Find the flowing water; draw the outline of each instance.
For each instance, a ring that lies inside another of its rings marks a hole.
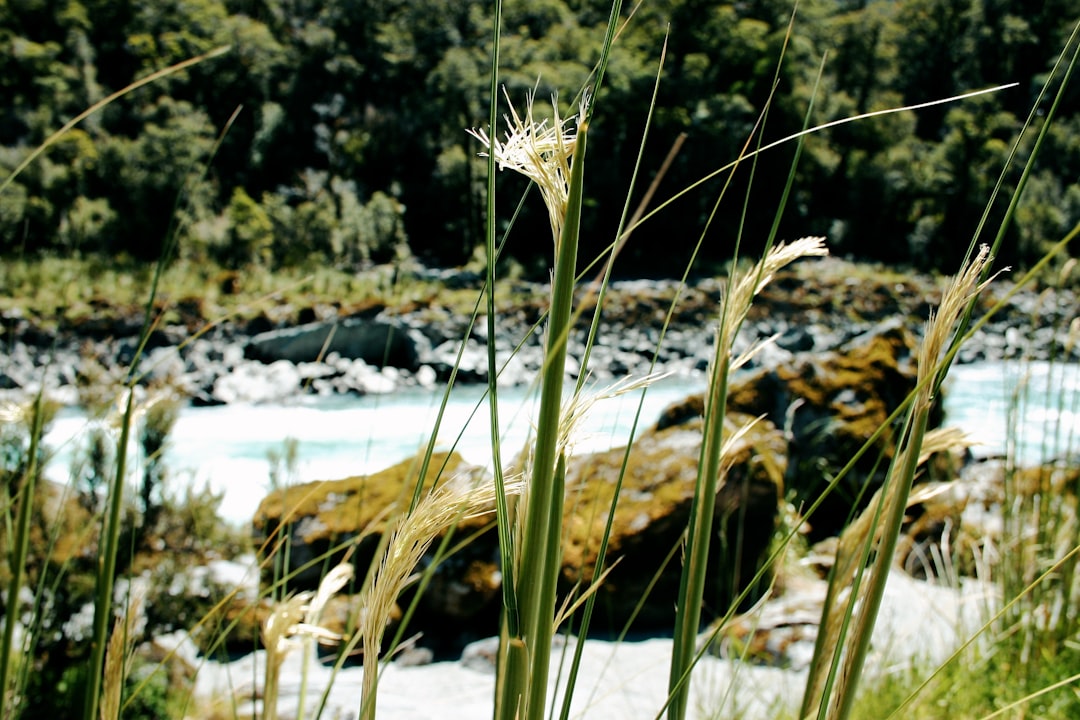
[[[270,487],[270,453],[283,454],[287,438],[296,441],[297,459],[289,483],[338,478],[382,470],[426,448],[444,395],[439,391],[415,389],[387,395],[358,397],[307,397],[285,405],[236,405],[184,408],[170,436],[165,459],[175,489],[181,482],[223,493],[221,513],[229,522],[246,523]],[[1080,371],[1079,365],[977,363],[953,367],[947,387],[946,402],[947,423],[961,427],[982,444],[974,450],[978,456],[1005,452],[1007,437],[1021,440],[1015,450],[1023,462],[1036,462],[1076,447],[1080,431]],[[462,387],[452,392],[437,433],[436,449],[454,448],[472,463],[491,466],[490,413],[481,387]],[[639,391],[598,401],[588,413],[576,437],[575,450],[582,452],[626,445],[642,395]],[[535,393],[518,388],[499,390],[500,434],[504,460],[513,457],[526,445],[536,408]],[[638,433],[651,425],[664,407],[704,388],[705,379],[669,378],[652,385],[644,396]],[[54,423],[46,441],[58,452],[50,468],[53,478],[67,471],[74,445],[88,428],[86,418],[74,410],[64,410]]]

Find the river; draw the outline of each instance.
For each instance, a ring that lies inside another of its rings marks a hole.
[[[224,492],[220,513],[229,523],[246,523],[270,488],[270,452],[283,453],[287,438],[296,441],[297,459],[290,482],[337,478],[381,470],[415,454],[428,444],[442,398],[442,392],[416,389],[385,395],[320,397],[308,396],[289,404],[184,407],[171,434],[165,457],[174,489],[184,483]],[[952,368],[946,394],[947,424],[959,426],[978,442],[977,456],[1004,452],[1009,433],[1011,397],[1021,397],[1023,407],[1017,452],[1022,462],[1031,463],[1060,454],[1080,443],[1080,365],[973,363]],[[468,461],[490,466],[490,424],[482,387],[464,386],[452,392],[437,437],[437,449],[455,447]],[[641,396],[641,391],[597,401],[582,424],[574,447],[580,452],[626,445]],[[499,412],[504,459],[514,456],[527,442],[536,405],[535,394],[524,388],[500,389]],[[57,452],[49,473],[55,478],[70,465],[73,448],[88,428],[86,418],[74,409],[62,410],[45,439]],[[666,378],[652,385],[644,395],[639,431],[651,425],[665,406],[705,387],[703,378]]]

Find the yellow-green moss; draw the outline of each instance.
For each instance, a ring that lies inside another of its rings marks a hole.
[[[601,602],[613,622],[625,622],[636,601],[641,598],[665,556],[679,542],[687,524],[694,495],[702,436],[702,422],[699,417],[673,427],[647,432],[635,442],[628,461],[619,499],[615,509],[607,555],[601,569],[621,559],[620,565],[605,579],[599,590]],[[754,563],[773,531],[783,485],[786,445],[781,433],[770,422],[762,421],[748,434],[736,452],[735,462],[717,496],[717,529],[730,524],[729,532],[746,538],[741,561],[722,548],[723,540],[718,540],[714,555],[713,599],[725,603],[731,598],[718,596],[746,581],[752,572],[738,577],[738,567]],[[565,591],[580,580],[586,586],[594,577],[601,539],[625,452],[624,448],[587,456],[571,464],[567,479],[567,508],[564,520],[562,577]],[[678,582],[678,571],[668,570],[654,588],[652,601],[639,620],[646,625],[671,622],[670,610]],[[730,415],[729,431],[751,420],[750,416]],[[740,512],[748,512],[744,528]]]
[[[423,456],[417,456],[374,474],[329,481],[319,481],[297,485],[274,491],[261,502],[252,521],[257,534],[272,532],[279,522],[306,521],[308,529],[303,538],[307,542],[348,534],[354,535],[362,531],[379,532],[386,526],[387,514],[392,508],[406,511],[413,495]],[[427,493],[441,478],[448,478],[460,471],[476,472],[456,453],[434,453],[422,483]]]

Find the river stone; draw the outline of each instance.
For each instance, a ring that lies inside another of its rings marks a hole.
[[[332,352],[349,359],[359,359],[376,367],[391,366],[414,371],[420,366],[419,358],[426,341],[422,335],[396,323],[383,320],[355,317],[333,322],[314,322],[292,327],[259,333],[250,339],[244,351],[248,357],[269,363],[279,360],[287,360],[295,363],[312,362]]]
[[[680,425],[644,433],[633,445],[621,487],[604,566],[618,562],[599,588],[593,630],[618,632],[631,619],[640,600],[649,591],[648,599],[634,618],[633,628],[645,631],[671,628],[680,580],[681,555],[678,549],[689,522],[702,443],[703,423],[699,418]],[[735,447],[732,468],[718,488],[705,596],[706,606],[723,611],[754,576],[775,530],[785,468],[785,441],[781,432],[769,421],[761,421],[754,425]],[[580,580],[584,585],[592,580],[606,519],[626,450],[621,448],[586,456],[570,463],[567,476],[567,499],[562,570],[563,593],[567,592]],[[725,423],[727,434],[753,421],[749,415],[731,414]],[[665,566],[665,558],[674,550],[671,561]]]
[[[288,537],[288,569],[290,589],[315,589],[324,570],[350,555],[359,579],[364,577],[370,567],[391,513],[407,509],[421,465],[421,457],[406,460],[381,472],[331,481],[301,484],[273,492],[259,504],[253,523],[254,536],[259,547],[282,532]],[[501,586],[496,535],[489,528],[495,508],[490,513],[458,523],[455,539],[478,536],[442,562],[430,578],[429,586],[417,606],[410,630],[423,630],[426,646],[460,652],[459,640],[471,641],[498,631],[497,597]],[[481,475],[483,470],[464,461],[458,453],[435,453],[429,462],[424,482],[425,489],[452,477]],[[417,572],[431,562],[439,543],[436,539]],[[408,607],[414,594],[410,588],[399,601],[400,607]]]

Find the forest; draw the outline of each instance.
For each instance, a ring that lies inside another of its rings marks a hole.
[[[227,51],[129,93],[87,117],[0,190],[0,257],[101,257],[136,263],[156,259],[166,246],[183,259],[237,269],[330,266],[348,271],[407,257],[438,267],[461,266],[483,241],[485,162],[467,129],[484,127],[488,116],[492,7],[472,0],[0,0],[0,182],[63,124],[112,93],[160,69],[227,45]],[[954,268],[964,253],[1029,113],[1036,131],[1050,103],[1036,104],[1039,92],[1080,13],[1080,2],[1065,0],[803,0],[788,40],[791,0],[648,0],[627,5],[591,130],[581,252],[591,258],[613,242],[660,78],[639,179],[628,201],[633,207],[681,134],[686,136],[650,208],[708,175],[714,175],[642,224],[619,258],[618,273],[642,276],[681,272],[705,226],[702,268],[729,259],[741,226],[745,251],[753,252],[769,231],[795,152],[795,143],[783,144],[739,168],[711,223],[706,226],[727,175],[715,171],[736,158],[753,135],[775,82],[775,95],[759,134],[763,144],[799,131],[808,115],[813,126],[866,112],[921,103],[999,84],[1016,83],[1011,89],[925,109],[883,115],[813,133],[805,143],[780,235],[824,234],[834,254],[927,270]],[[565,116],[597,61],[610,6],[583,0],[522,0],[504,5],[500,66],[506,96],[520,107],[533,90],[541,113],[554,93]],[[1067,91],[1014,217],[1003,261],[1023,268],[1080,219],[1080,93]],[[507,252],[533,274],[545,274],[550,236],[541,201],[526,196]],[[497,179],[499,214],[508,223],[527,185],[508,174]],[[1023,166],[1034,132],[1017,144],[1017,169]],[[992,208],[989,228],[1004,214],[1004,200]],[[1006,174],[1004,198],[1018,178]]]

